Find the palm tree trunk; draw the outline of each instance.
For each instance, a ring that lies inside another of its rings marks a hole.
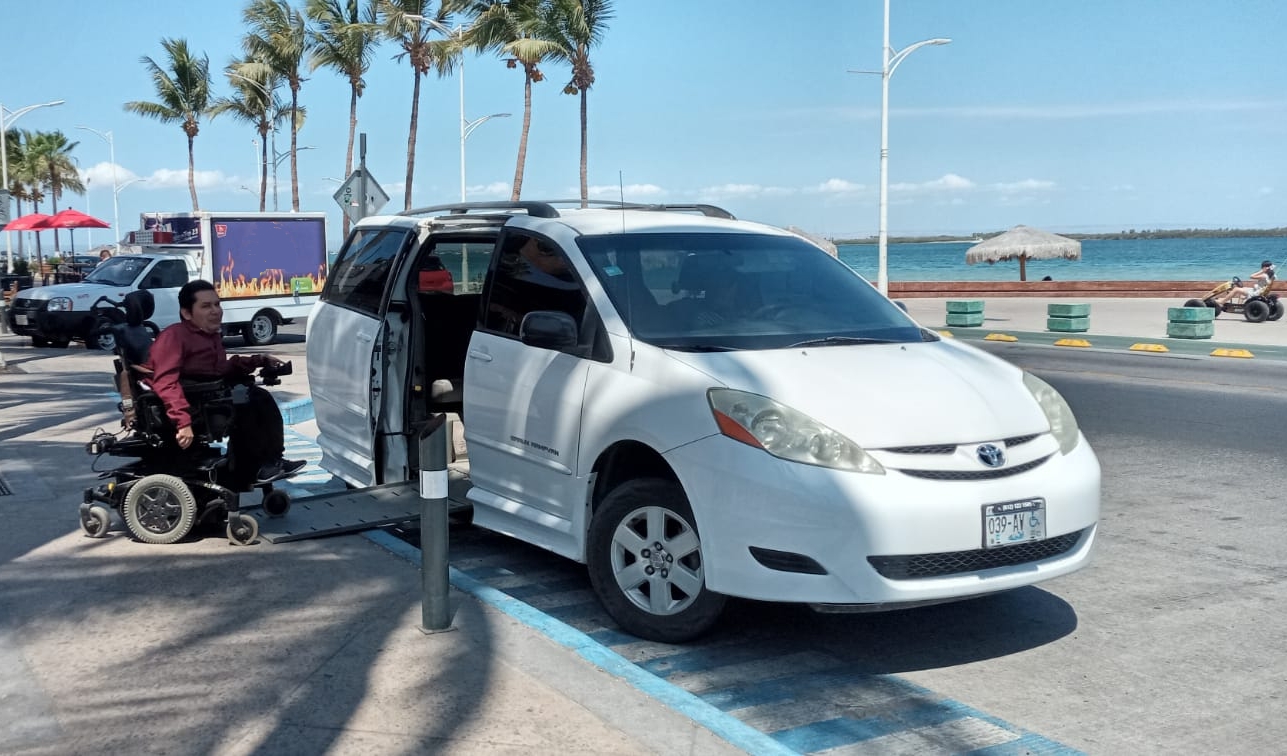
[[[587,144],[587,90],[583,87],[580,91],[580,125],[581,133],[580,156],[580,180],[581,208],[588,207],[587,160],[588,153]]]
[[[404,210],[410,210],[412,206],[412,195],[415,159],[415,151],[418,126],[418,106],[420,90],[420,81],[421,75],[418,70],[413,70],[414,83],[407,151],[407,165],[405,182],[404,205]],[[364,203],[366,198],[364,197],[359,200]]]
[[[347,182],[348,176],[352,174],[353,166],[353,153],[357,122],[358,88],[356,84],[351,82],[350,119],[344,178]],[[350,228],[350,221],[346,211],[342,216],[342,236],[347,239]]]
[[[55,180],[51,180],[50,187],[51,215],[56,215],[58,211],[57,201],[60,188]],[[60,253],[60,243],[59,230],[54,228],[54,252],[56,256]],[[56,178],[51,165],[51,178]]]
[[[524,175],[525,163],[531,116],[531,107],[532,79],[530,69],[525,72],[524,111],[516,168],[512,190],[511,201],[519,201]]]
[[[292,102],[291,107],[291,158],[292,212],[299,212],[299,192],[297,162],[297,128],[298,106],[298,93],[299,87],[298,83],[292,82],[291,89]]]
[[[188,183],[194,212],[199,211],[199,205],[195,185],[194,141],[194,136],[188,134]]]

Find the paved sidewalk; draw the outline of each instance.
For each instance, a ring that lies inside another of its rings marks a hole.
[[[632,681],[595,665],[583,650],[561,646],[511,614],[452,589],[453,631],[429,636],[420,632],[420,576],[417,566],[357,535],[279,545],[229,546],[220,527],[182,543],[158,547],[134,542],[120,531],[101,541],[83,537],[76,522],[81,490],[95,479],[83,447],[94,427],[114,428],[118,420],[104,354],[19,348],[16,337],[0,337],[11,367],[25,371],[0,373],[0,502],[6,525],[0,552],[0,754],[200,753],[715,754],[742,752]]]

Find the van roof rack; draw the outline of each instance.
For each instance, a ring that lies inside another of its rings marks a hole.
[[[530,216],[544,218],[557,218],[561,216],[555,205],[581,205],[581,199],[562,199],[545,201],[492,201],[455,203],[431,206],[404,211],[398,214],[404,216],[439,215],[467,215],[474,211],[524,211]],[[624,202],[613,200],[586,200],[585,205],[601,208],[659,211],[699,212],[706,216],[732,220],[736,217],[720,207],[708,204],[652,204]]]

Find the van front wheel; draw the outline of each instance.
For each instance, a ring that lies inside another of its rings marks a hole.
[[[716,623],[726,599],[706,588],[701,541],[690,506],[681,487],[674,481],[659,479],[639,479],[626,482],[609,493],[593,516],[589,535],[587,559],[592,586],[607,612],[624,630],[647,640],[670,643],[684,642],[700,636]]]

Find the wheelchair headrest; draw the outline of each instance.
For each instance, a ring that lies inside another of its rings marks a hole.
[[[124,302],[126,324],[133,327],[139,326],[154,314],[155,299],[149,290],[138,290],[125,295]]]

